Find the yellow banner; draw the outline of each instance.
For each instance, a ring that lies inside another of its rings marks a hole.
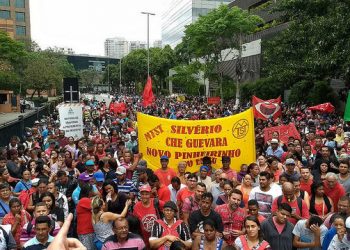
[[[209,156],[212,160],[212,166],[216,169],[222,167],[221,156],[230,156],[231,160],[231,168],[238,170],[243,163],[248,164],[256,161],[253,110],[250,109],[241,113],[229,117],[209,120],[192,121],[184,120],[173,120],[155,117],[139,113],[137,115],[138,125],[139,151],[143,154],[143,158],[147,161],[148,167],[154,170],[160,168],[160,157],[166,154],[169,158],[169,166],[177,171],[177,166],[180,161],[185,161],[187,164],[187,171],[196,172],[202,164],[202,157]]]

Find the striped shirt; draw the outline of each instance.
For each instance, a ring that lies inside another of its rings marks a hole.
[[[22,228],[21,236],[20,239],[20,243],[23,244],[25,243],[36,236],[35,229],[35,219],[33,219],[32,222],[29,222],[33,225],[31,226],[29,226],[27,222]],[[50,231],[50,235],[55,236],[57,235],[60,229],[60,226],[55,221],[55,226],[53,231]],[[49,216],[51,217],[50,214]],[[53,221],[52,219],[51,221]]]
[[[116,235],[113,235],[107,238],[104,243],[101,250],[115,249],[124,250],[142,250],[146,249],[145,246],[145,244],[140,236],[137,235],[132,233],[129,233],[127,240],[123,242],[118,242]]]
[[[118,192],[122,192],[126,194],[129,194],[131,190],[133,183],[131,180],[127,179],[126,178],[123,184],[122,184],[118,182],[118,179],[115,179],[114,181],[118,186]]]

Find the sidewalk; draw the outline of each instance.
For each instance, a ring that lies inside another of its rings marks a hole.
[[[26,110],[25,113],[16,112],[8,113],[0,113],[0,126],[2,126],[4,124],[9,122],[18,120],[18,116],[23,115],[25,117],[29,116],[37,112],[36,109],[32,109],[30,110]]]

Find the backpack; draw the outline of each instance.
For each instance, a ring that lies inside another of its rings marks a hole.
[[[18,198],[21,202],[23,206],[24,209],[26,210],[28,206],[30,201],[30,197],[35,193],[35,189],[33,188],[27,189],[29,188],[25,185],[23,186],[25,186],[27,190],[22,190],[19,195]]]
[[[299,197],[297,197],[297,202],[300,213],[301,215],[302,213],[302,199]],[[282,195],[278,197],[277,200],[277,206],[281,206],[280,205],[282,202],[283,195]]]

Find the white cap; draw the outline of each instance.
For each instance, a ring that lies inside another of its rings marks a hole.
[[[350,229],[350,218],[349,216],[346,220],[345,225],[347,229]]]
[[[278,144],[279,143],[277,139],[273,139],[272,138],[271,143],[277,143]]]

